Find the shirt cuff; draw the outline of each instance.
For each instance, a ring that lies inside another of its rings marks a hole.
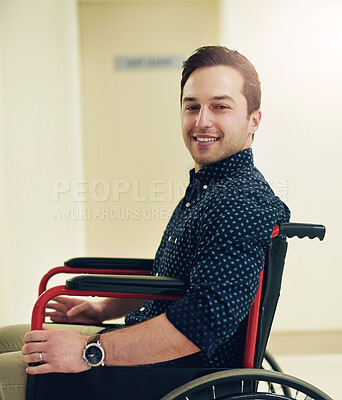
[[[185,296],[170,307],[166,312],[166,316],[169,321],[194,344],[201,349],[204,354],[209,357],[221,344],[219,339],[215,332],[214,333],[206,317],[187,296]]]

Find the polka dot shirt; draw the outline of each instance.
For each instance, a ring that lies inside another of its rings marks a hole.
[[[190,170],[190,183],[183,198],[176,208],[164,233],[154,261],[152,275],[178,277],[188,282],[187,294],[180,300],[175,302],[148,300],[142,307],[126,316],[126,325],[138,323],[166,312],[167,319],[191,341],[201,349],[200,353],[164,364],[179,366],[204,367],[240,367],[242,362],[246,321],[246,317],[257,291],[260,272],[263,268],[264,256],[270,244],[270,237],[275,224],[289,220],[290,213],[285,204],[276,196],[261,174],[254,166],[252,149],[246,149],[228,158],[205,167],[195,174],[194,170]]]

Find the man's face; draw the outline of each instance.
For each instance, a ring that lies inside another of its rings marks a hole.
[[[251,146],[253,133],[257,130],[260,122],[261,114],[260,110],[254,112],[248,117],[247,110],[247,101],[242,92],[244,81],[242,75],[232,67],[220,66],[205,67],[196,69],[189,77],[184,87],[182,100],[181,123],[184,141],[186,146],[195,162],[195,168],[196,172],[205,166],[221,160]]]

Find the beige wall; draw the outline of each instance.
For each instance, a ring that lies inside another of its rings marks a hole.
[[[221,42],[246,54],[256,66],[262,80],[263,92],[263,120],[255,141],[254,150],[257,164],[267,177],[274,189],[291,207],[293,221],[325,223],[328,230],[325,242],[291,239],[284,281],[283,290],[275,325],[275,330],[341,329],[339,283],[342,277],[337,259],[339,218],[333,210],[338,210],[341,191],[337,174],[342,167],[338,153],[341,136],[338,122],[341,82],[340,74],[341,60],[338,44],[341,29],[337,20],[341,6],[337,1],[331,0],[324,4],[292,1],[288,2],[263,0],[256,8],[254,1],[227,0],[219,2],[220,14],[216,14],[214,2],[179,2],[156,1],[148,2],[107,2],[96,5],[85,2],[81,7],[83,18],[83,86],[86,90],[84,100],[85,153],[87,176],[90,182],[102,176],[109,182],[122,179],[131,184],[129,191],[121,196],[121,202],[87,203],[90,208],[118,208],[122,211],[140,210],[136,220],[87,221],[87,248],[90,253],[131,255],[151,257],[166,221],[158,217],[152,221],[141,216],[147,208],[171,210],[175,202],[134,201],[132,182],[138,182],[142,195],[148,196],[149,183],[154,179],[181,180],[185,183],[189,159],[179,138],[178,111],[178,87],[179,75],[175,72],[114,72],[112,62],[115,55],[138,55],[165,54],[164,48],[168,48],[168,54],[188,53],[197,46],[211,42],[205,28],[219,36]],[[135,99],[134,113],[123,101]],[[202,17],[193,15],[204,7],[209,7]],[[104,36],[121,38],[117,41],[98,39]],[[97,159],[95,149],[100,149],[101,157]],[[132,132],[134,136],[126,137],[126,132]],[[96,141],[99,137],[104,138],[101,144]]]
[[[68,180],[82,175],[78,56],[76,4],[68,0],[2,0],[0,34],[1,38],[0,59],[1,116],[0,183],[1,190],[0,211],[0,234],[1,242],[0,265],[0,324],[28,322],[37,293],[38,281],[50,266],[62,263],[66,258],[84,253],[83,221],[57,221],[53,218],[57,202],[53,201],[53,185],[61,179]],[[69,208],[68,199],[59,201],[58,207]]]
[[[278,330],[342,329],[340,283],[342,278],[338,251],[340,216],[341,131],[339,121],[341,93],[340,2],[331,0],[325,2],[297,1],[246,0],[206,1],[148,1],[144,9],[144,1],[84,1],[80,3],[81,61],[83,134],[81,139],[80,110],[76,2],[65,0],[1,0],[0,90],[0,181],[2,193],[0,200],[0,324],[28,321],[39,278],[48,267],[59,263],[70,257],[85,254],[152,257],[167,219],[167,212],[172,209],[180,195],[179,187],[187,182],[187,170],[192,164],[180,139],[178,97],[179,71],[114,71],[113,62],[114,55],[186,55],[199,45],[220,41],[245,53],[257,66],[263,85],[263,120],[253,147],[257,163],[277,192],[290,204],[294,221],[325,223],[328,230],[325,242],[291,240],[280,304],[275,325]],[[95,220],[79,210],[117,208],[125,210],[156,210],[154,219]],[[92,193],[93,184],[101,182],[110,185],[111,195],[110,201],[101,201],[101,185],[97,194]],[[118,184],[131,186],[116,202],[114,190]],[[55,200],[57,184],[60,192]],[[81,201],[87,195],[89,202]]]
[[[7,272],[4,266],[8,263],[6,258],[8,245],[6,238],[8,229],[6,218],[6,196],[0,196],[0,223],[3,229],[0,229],[0,293],[5,293],[1,298],[0,312],[3,317],[3,321],[7,321],[8,311],[8,291],[6,290]],[[6,163],[6,157],[4,149],[5,147],[5,138],[3,121],[4,117],[3,108],[3,80],[0,78],[0,166],[5,167]],[[0,63],[0,77],[4,76],[3,75],[2,57],[3,51],[3,30],[0,28],[0,56],[1,54]],[[2,185],[5,181],[5,168],[1,168],[0,169],[0,182]],[[0,26],[3,26],[3,3],[0,1]]]
[[[80,3],[80,33],[82,64],[84,151],[85,175],[87,182],[84,186],[88,200],[85,204],[87,211],[86,226],[88,255],[135,257],[153,257],[169,217],[187,185],[188,169],[193,165],[182,143],[179,120],[179,92],[180,68],[166,69],[116,70],[114,63],[115,56],[178,56],[183,59],[198,46],[218,42],[218,1],[196,1],[187,1],[128,1],[124,2],[118,1],[97,4],[90,2]],[[96,186],[99,192],[92,191]]]
[[[227,18],[222,42],[247,54],[257,67],[263,85],[263,117],[254,147],[257,164],[273,185],[285,198],[292,211],[292,221],[322,223],[328,228],[325,242],[293,239],[289,242],[289,249],[284,277],[283,289],[275,323],[275,330],[312,330],[342,328],[341,306],[342,302],[341,289],[342,273],[340,257],[340,228],[342,220],[340,213],[342,190],[341,180],[342,162],[340,154],[342,135],[340,120],[342,101],[342,79],[341,75],[342,59],[342,28],[339,21],[342,10],[342,3],[337,0],[330,0],[323,2],[306,0],[299,2],[295,0],[280,1],[264,0],[257,3],[252,0],[229,0],[224,2]]]

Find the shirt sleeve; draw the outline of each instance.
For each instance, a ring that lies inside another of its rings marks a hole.
[[[279,209],[272,202],[267,204],[260,204],[242,199],[229,200],[229,206],[223,202],[204,218],[205,222],[202,226],[195,259],[191,268],[189,285],[186,295],[167,310],[166,315],[170,322],[209,357],[216,349],[230,338],[236,330],[241,321],[246,317],[258,289],[259,277],[264,264],[265,253],[269,245],[272,230],[279,217]]]

